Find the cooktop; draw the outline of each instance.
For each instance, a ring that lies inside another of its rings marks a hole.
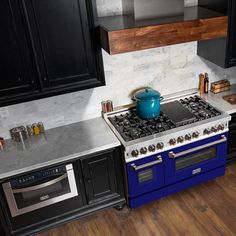
[[[112,116],[108,118],[112,124],[121,135],[125,141],[129,141],[141,138],[147,136],[165,131],[171,129],[193,123],[210,118],[221,115],[221,112],[199,97],[197,96],[192,96],[190,97],[167,103],[161,105],[161,109],[160,116],[152,119],[143,119],[137,116],[135,108],[129,110],[123,113]]]

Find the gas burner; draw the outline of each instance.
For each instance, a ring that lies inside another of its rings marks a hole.
[[[147,136],[165,131],[176,127],[176,126],[165,114],[161,112],[160,116],[155,118],[149,119],[143,119],[139,118],[136,114],[136,110],[132,109],[127,112],[120,115],[119,116],[109,117],[109,119],[113,125],[114,125],[125,141],[129,141],[133,140]]]

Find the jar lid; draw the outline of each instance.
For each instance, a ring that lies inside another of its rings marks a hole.
[[[161,96],[159,92],[155,90],[150,88],[145,88],[147,89],[143,89],[139,91],[136,93],[135,94],[135,98],[139,100],[149,100],[160,99],[160,95]]]

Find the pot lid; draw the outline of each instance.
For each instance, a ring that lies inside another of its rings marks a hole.
[[[159,92],[155,90],[150,88],[145,88],[147,89],[143,89],[135,93],[135,98],[139,100],[149,100],[160,99],[160,94]]]

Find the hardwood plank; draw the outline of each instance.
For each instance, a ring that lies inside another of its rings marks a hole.
[[[128,236],[173,236],[185,235],[192,236],[220,235],[227,236],[236,235],[236,163],[232,163],[227,169],[226,175],[198,186],[196,186],[181,192],[132,210],[126,208],[120,212],[113,209],[109,209],[81,219],[48,231],[37,236]]]

